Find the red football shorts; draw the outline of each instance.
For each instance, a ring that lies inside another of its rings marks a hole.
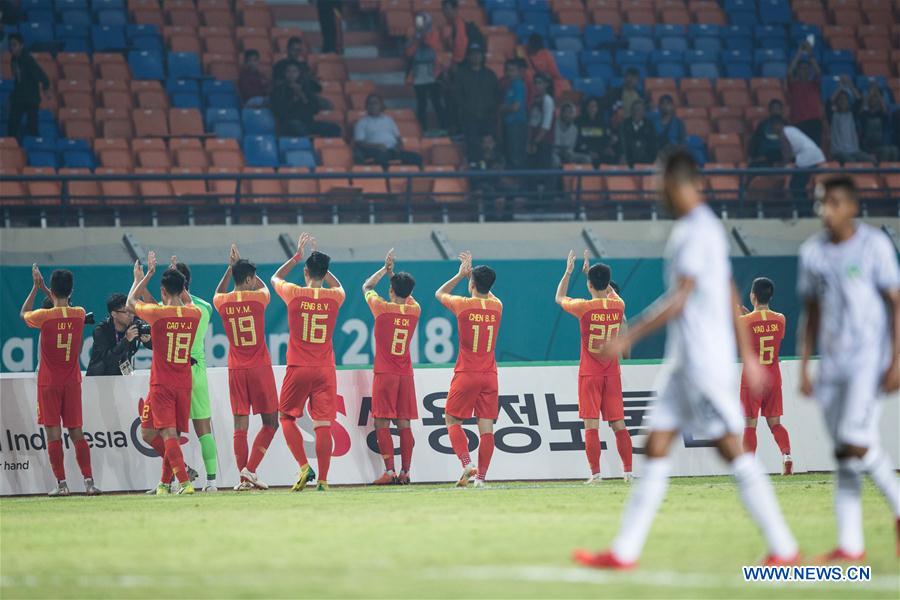
[[[141,423],[144,428],[161,430],[162,429],[173,428],[180,432],[187,432],[189,428],[191,401],[191,388],[172,388],[156,384],[150,386],[150,391],[141,410]]]
[[[624,410],[621,379],[619,374],[613,375],[588,375],[579,377],[578,391],[579,419],[601,419],[607,422],[615,421],[624,419]]]
[[[229,369],[229,389],[232,411],[233,415],[249,415],[252,409],[252,414],[268,414],[277,412],[278,406],[276,385],[273,371],[270,365],[240,369]]]
[[[497,373],[493,372],[456,372],[451,382],[446,403],[445,412],[454,417],[465,420],[474,416],[481,419],[488,419],[497,420],[499,412]]]
[[[373,418],[382,419],[392,419],[413,420],[418,418],[417,403],[413,374],[406,375],[391,373],[375,373],[373,382],[372,403]]]
[[[50,427],[60,427],[60,423],[64,428],[81,428],[83,424],[82,417],[82,397],[81,382],[63,386],[38,386],[38,424]]]
[[[336,419],[336,370],[332,367],[314,367],[288,366],[282,388],[278,411],[298,418],[302,417],[308,402],[310,418],[317,421],[331,421]]]
[[[760,414],[764,417],[779,417],[783,415],[782,381],[780,371],[773,375],[771,380],[767,383],[759,394],[754,394],[748,386],[742,382],[740,396],[745,418],[758,418]]]

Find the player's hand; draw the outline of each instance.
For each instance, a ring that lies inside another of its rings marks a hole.
[[[813,394],[813,387],[812,380],[806,367],[801,370],[801,375],[800,390],[801,394],[807,397],[811,397]]]
[[[394,250],[392,247],[388,252],[386,256],[384,266],[385,270],[388,275],[392,275],[393,274],[395,258],[394,260]]]
[[[569,250],[571,251],[568,253],[565,274],[569,275],[573,272],[575,260],[576,256],[574,250]]]
[[[895,392],[900,388],[900,363],[896,357],[895,357],[891,364],[885,373],[882,379],[882,385],[883,391],[888,393]]]
[[[139,259],[135,261],[133,268],[133,276],[135,281],[139,281],[143,278],[144,274],[143,267]]]
[[[589,251],[585,248],[583,255],[583,263],[582,270],[585,275],[587,275],[590,269]]]
[[[33,284],[36,289],[41,289],[45,286],[43,278],[38,266],[35,262],[32,266],[32,274]]]
[[[233,266],[240,258],[240,256],[236,244],[232,244],[230,251],[229,260],[229,266]]]
[[[139,331],[137,325],[133,324],[127,328],[125,334],[126,340],[130,343],[139,336]]]
[[[470,252],[464,251],[459,255],[460,265],[458,275],[462,277],[469,277],[472,272],[472,256]]]
[[[173,254],[170,258],[169,268],[175,268],[177,264],[177,256]]]
[[[312,238],[310,234],[304,231],[299,237],[297,251],[295,256],[298,261],[302,260],[304,255],[306,246],[309,244]]]
[[[155,273],[157,265],[157,257],[155,251],[149,251],[147,262],[148,266],[147,275],[151,276]]]

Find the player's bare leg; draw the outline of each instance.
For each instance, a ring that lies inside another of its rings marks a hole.
[[[395,462],[393,438],[390,428],[391,423],[391,419],[375,418],[374,422],[377,444],[385,466],[385,470],[383,474],[372,483],[375,485],[387,485],[397,483],[397,476],[395,472]]]
[[[617,450],[623,463],[624,480],[630,483],[633,479],[632,468],[633,448],[630,435],[626,427],[624,419],[610,421],[609,425],[613,431],[616,439]]]
[[[194,494],[194,489],[189,478],[180,446],[179,432],[174,428],[165,428],[160,431],[165,447],[165,457],[169,464],[174,475],[178,480],[181,487],[178,494]]]
[[[793,474],[793,461],[791,455],[789,434],[786,429],[781,423],[780,417],[777,416],[773,417],[766,417],[767,424],[782,454],[783,466],[783,475],[789,475]]]
[[[478,459],[478,468],[476,477],[474,483],[474,487],[484,487],[486,474],[489,468],[494,449],[494,423],[493,419],[478,418],[478,425],[480,436]]]
[[[84,478],[85,488],[85,494],[89,496],[100,495],[102,492],[95,486],[92,471],[90,448],[85,438],[82,428],[68,428],[69,437],[73,442],[77,463]]]
[[[410,427],[411,425],[410,420],[406,419],[398,419],[394,421],[399,430],[401,458],[401,469],[396,482],[402,485],[408,485],[410,482],[409,470],[410,472],[412,454],[415,443],[413,435]]]
[[[590,477],[585,481],[585,485],[591,485],[598,484],[602,481],[600,469],[601,445],[599,435],[600,419],[584,419],[585,437],[585,452],[590,471]]]
[[[57,487],[49,492],[47,496],[54,497],[70,496],[66,481],[63,452],[62,439],[62,431],[61,427],[57,427],[45,426],[47,438],[47,449],[52,470],[57,481]]]
[[[292,491],[302,491],[306,486],[308,482],[316,479],[316,474],[309,463],[305,452],[302,434],[296,422],[296,418],[289,414],[280,411],[279,418],[283,434],[288,447],[297,463],[299,467],[298,479],[292,487]]]
[[[217,452],[214,439],[212,436],[211,418],[204,418],[202,419],[192,419],[195,434],[201,446],[201,451],[206,471],[207,481],[203,491],[206,492],[217,492],[216,482],[217,466]]]
[[[313,420],[313,424],[315,432],[315,441],[317,461],[319,472],[316,489],[316,491],[324,492],[329,490],[329,486],[327,480],[333,448],[333,439],[331,431],[332,421],[328,420]]]
[[[247,461],[240,471],[241,479],[240,485],[246,483],[260,490],[266,490],[269,486],[260,480],[256,473],[256,471],[278,429],[278,412],[261,414],[262,427],[254,439]]]
[[[757,449],[757,430],[758,418],[749,418],[745,417],[745,426],[742,441],[742,446],[745,452],[755,454]]]
[[[451,445],[463,468],[463,472],[456,485],[458,487],[467,487],[469,480],[477,475],[478,471],[477,467],[471,463],[468,447],[468,438],[462,427],[463,420],[445,413],[445,422],[447,427]]]

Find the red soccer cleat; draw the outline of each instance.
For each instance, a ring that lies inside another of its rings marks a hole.
[[[395,483],[395,476],[386,472],[373,482],[373,485],[389,485]]]
[[[634,569],[637,565],[637,562],[627,562],[619,559],[609,550],[598,553],[593,553],[582,549],[578,549],[573,552],[572,557],[574,561],[584,566],[599,569],[616,570],[621,571]]]
[[[824,563],[847,562],[859,562],[865,559],[865,553],[864,551],[858,554],[854,554],[848,553],[839,548],[835,548],[834,550],[820,558],[820,562]]]
[[[800,564],[800,555],[799,552],[790,557],[785,558],[776,556],[772,554],[767,555],[762,562],[760,566],[791,566]]]

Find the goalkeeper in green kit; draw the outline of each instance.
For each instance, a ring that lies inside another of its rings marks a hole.
[[[216,492],[217,460],[217,448],[211,429],[211,409],[208,388],[205,357],[205,337],[213,309],[209,303],[189,292],[191,273],[189,268],[184,262],[178,262],[176,257],[172,256],[170,266],[179,271],[185,278],[185,288],[183,301],[192,303],[201,310],[201,318],[191,350],[192,368],[192,390],[190,415],[201,449],[207,480],[203,492]]]

